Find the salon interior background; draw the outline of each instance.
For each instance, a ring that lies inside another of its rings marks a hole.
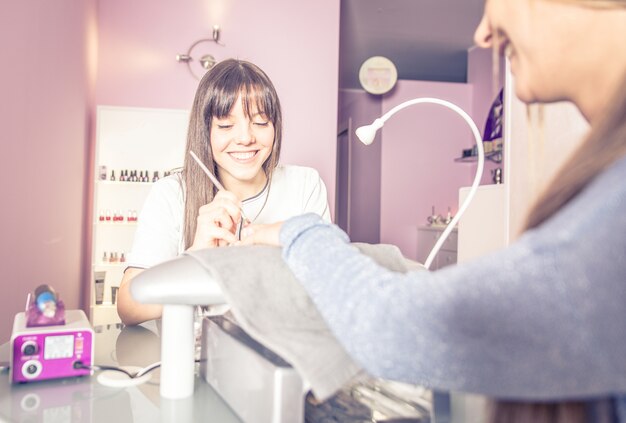
[[[56,287],[68,308],[87,307],[91,281],[90,260],[95,105],[188,109],[197,83],[173,57],[195,40],[208,35],[213,24],[221,25],[223,45],[210,48],[216,58],[237,57],[258,63],[275,82],[285,112],[284,162],[317,167],[327,185],[332,207],[335,203],[337,164],[336,155],[337,129],[350,117],[355,128],[405,99],[423,95],[438,96],[461,104],[482,127],[492,95],[489,58],[471,49],[471,32],[480,17],[483,0],[376,1],[362,0],[295,2],[288,0],[267,0],[261,8],[252,0],[197,0],[152,2],[147,0],[56,0],[52,2],[28,0],[5,3],[0,19],[0,53],[5,59],[0,78],[1,105],[0,116],[3,177],[0,192],[4,201],[0,213],[1,251],[0,343],[8,341],[14,314],[24,308],[27,293],[43,282]],[[353,210],[362,210],[352,223],[355,236],[365,241],[397,243],[409,257],[415,250],[414,228],[423,221],[436,201],[440,212],[448,205],[456,207],[457,187],[442,190],[442,186],[469,185],[473,169],[469,166],[453,166],[450,159],[472,144],[462,122],[457,129],[440,112],[428,112],[418,119],[414,113],[385,127],[385,143],[376,142],[370,150],[353,150],[352,172],[360,179],[352,182]],[[390,95],[375,97],[365,94],[355,83],[359,63],[373,55],[386,55],[398,65],[400,82]],[[437,155],[446,155],[446,165],[427,178],[419,177],[420,166],[433,166]],[[396,210],[395,201],[425,197],[429,199]],[[420,132],[441,142],[420,145]],[[461,51],[455,51],[459,29],[464,41]],[[403,168],[403,158],[423,159]],[[428,186],[419,185],[425,178]]]

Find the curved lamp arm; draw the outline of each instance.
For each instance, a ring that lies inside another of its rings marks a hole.
[[[369,125],[357,128],[355,132],[360,141],[366,145],[370,145],[373,141],[377,131],[381,128],[388,119],[397,112],[409,106],[422,103],[428,103],[437,104],[448,108],[454,111],[462,117],[470,127],[476,141],[478,157],[478,163],[475,177],[469,193],[457,213],[447,226],[428,256],[424,265],[428,269],[436,255],[452,230],[454,228],[469,205],[474,196],[482,176],[484,165],[484,152],[481,135],[475,123],[469,115],[462,109],[451,102],[435,98],[423,97],[410,100],[397,105],[382,116]]]

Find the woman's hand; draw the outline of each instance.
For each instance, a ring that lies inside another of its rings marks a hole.
[[[193,245],[188,249],[193,250],[215,247],[225,246],[236,242],[237,239],[235,235],[238,222],[241,218],[240,203],[236,196],[232,192],[220,190],[216,195],[211,203],[205,205],[200,207],[197,219],[197,224]]]
[[[283,222],[278,222],[273,224],[262,224],[254,225],[254,224],[246,226],[242,229],[241,240],[237,245],[250,245],[259,244],[275,246],[281,246],[279,239],[279,235]]]

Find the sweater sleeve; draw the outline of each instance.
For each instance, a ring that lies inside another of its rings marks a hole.
[[[626,215],[626,189],[607,197],[607,189],[597,189],[578,197],[563,210],[539,228],[528,232],[514,245],[471,262],[431,272],[395,273],[379,266],[350,245],[347,235],[338,228],[311,214],[293,218],[285,223],[281,232],[284,259],[307,291],[334,334],[351,356],[366,370],[375,376],[447,390],[475,392],[503,398],[558,398],[626,391],[626,344],[623,335],[626,331]],[[598,224],[598,215],[610,219],[611,224]]]

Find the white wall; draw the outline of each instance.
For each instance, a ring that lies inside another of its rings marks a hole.
[[[523,229],[527,214],[539,195],[567,159],[582,142],[589,126],[580,113],[573,104],[564,102],[541,106],[543,110],[543,123],[539,123],[537,106],[532,106],[530,115],[534,117],[529,122],[527,106],[514,95],[514,79],[507,65],[505,88],[505,151],[504,180],[508,191],[507,195],[509,220],[508,225],[510,240],[514,240]]]

